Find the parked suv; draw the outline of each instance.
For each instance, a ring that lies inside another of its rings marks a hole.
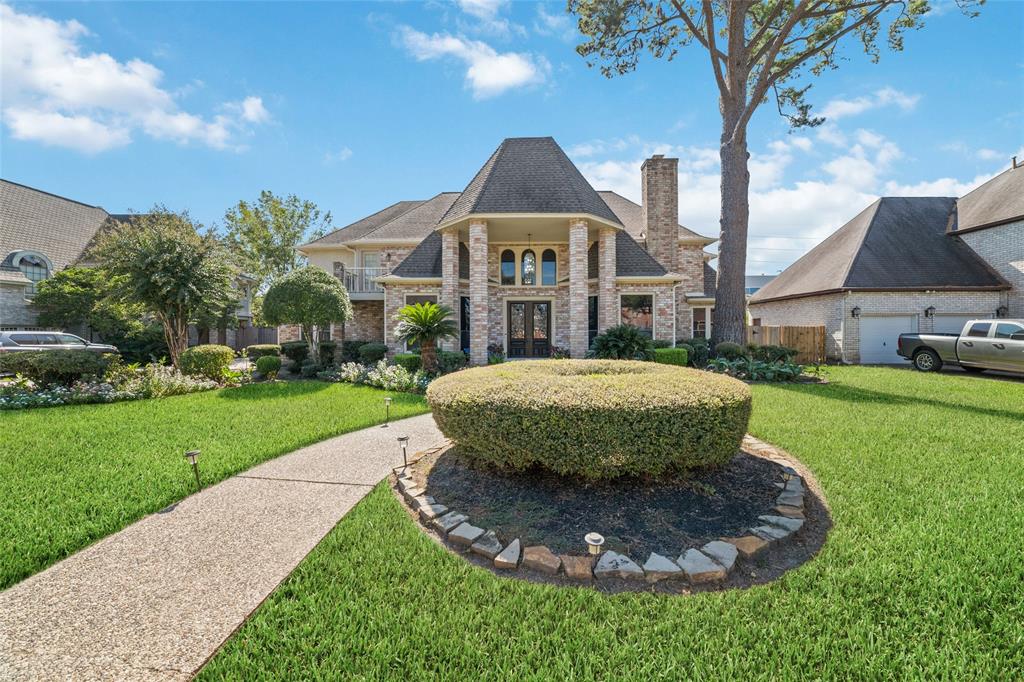
[[[77,336],[63,332],[37,331],[5,331],[0,333],[0,353],[40,350],[85,350],[100,353],[117,353],[118,349],[113,345],[91,343]]]

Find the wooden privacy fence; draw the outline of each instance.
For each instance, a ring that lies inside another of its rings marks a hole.
[[[760,345],[779,345],[798,350],[795,362],[803,364],[811,364],[825,361],[825,338],[826,334],[824,326],[747,326],[747,342]]]

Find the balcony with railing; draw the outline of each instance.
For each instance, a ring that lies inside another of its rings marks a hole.
[[[346,267],[338,274],[351,297],[357,299],[382,299],[384,290],[374,279],[386,274],[384,268],[378,267],[358,267],[354,268]]]

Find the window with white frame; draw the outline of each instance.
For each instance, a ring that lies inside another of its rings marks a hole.
[[[23,254],[16,259],[15,262],[23,274],[31,281],[31,285],[26,289],[26,295],[31,297],[37,293],[38,284],[50,276],[49,266],[46,260],[40,256],[35,254]]]

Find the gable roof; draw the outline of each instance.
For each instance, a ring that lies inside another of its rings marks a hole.
[[[947,236],[945,229],[955,205],[955,199],[940,197],[903,198],[887,197],[878,200],[802,257],[751,297],[751,304],[850,290],[938,290],[1005,289],[1009,286],[987,263],[955,236]]]
[[[506,138],[478,172],[441,220],[441,224],[451,223],[473,214],[589,214],[620,226],[620,221],[551,137]]]
[[[642,206],[624,197],[613,191],[602,190],[597,193],[616,216],[627,232],[636,240],[643,240],[642,234],[646,231],[642,218]],[[679,224],[679,238],[705,244],[715,243],[715,239],[703,236]]]
[[[1018,166],[1001,173],[962,197],[958,200],[955,220],[951,224],[952,232],[963,232],[984,228],[1024,219],[1024,167]]]
[[[377,212],[331,232],[324,236],[299,247],[301,249],[307,246],[323,246],[341,244],[357,239],[389,222],[399,216],[422,204],[424,200],[409,200],[397,202]]]
[[[78,261],[94,237],[110,216],[103,208],[86,204],[6,180],[0,180],[0,260],[8,260],[14,251],[33,251],[46,255],[56,272]]]

